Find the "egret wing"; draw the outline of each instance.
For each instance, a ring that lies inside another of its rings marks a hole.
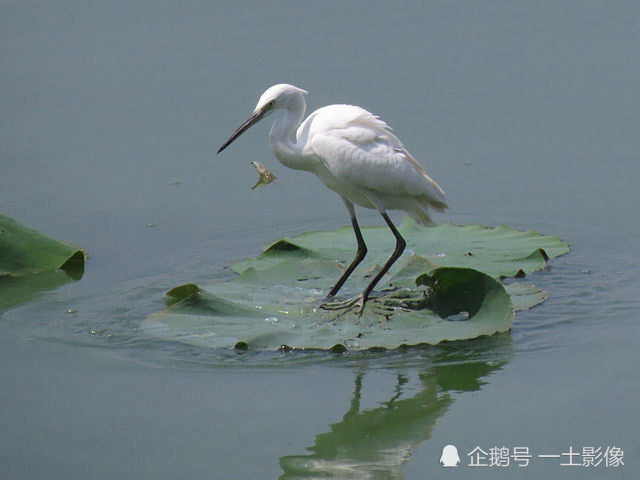
[[[426,197],[433,208],[440,209],[446,208],[444,192],[425,172],[421,166],[409,153],[384,121],[363,109],[357,107],[336,105],[328,108],[332,108],[331,112],[316,111],[308,127],[307,146],[321,159],[329,171],[339,180],[347,184],[385,197],[390,195],[410,197]]]

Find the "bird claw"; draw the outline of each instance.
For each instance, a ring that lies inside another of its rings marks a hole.
[[[391,293],[380,299],[383,306],[388,309],[399,309],[405,311],[409,311],[422,310],[428,307],[428,299],[424,292],[418,292],[420,293],[413,292],[407,289],[401,289]]]
[[[319,309],[329,311],[339,311],[341,312],[339,316],[341,316],[355,309],[357,314],[361,316],[364,310],[365,302],[362,294],[357,296],[343,301],[336,301],[326,302],[319,305]]]
[[[333,301],[330,296],[323,303],[318,306],[319,310],[340,312],[336,318],[341,317],[348,313],[353,311],[359,316],[363,315],[365,304],[371,304],[372,314],[381,315],[387,317],[398,311],[411,312],[411,311],[424,309],[427,302],[427,299],[423,293],[417,295],[406,288],[394,291],[388,292],[376,297],[369,296],[365,302],[362,294],[346,300],[338,301]]]

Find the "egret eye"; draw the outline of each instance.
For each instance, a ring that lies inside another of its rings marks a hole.
[[[275,105],[275,100],[273,100],[268,103],[269,108],[273,108]]]

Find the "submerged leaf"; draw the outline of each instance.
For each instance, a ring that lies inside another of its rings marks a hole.
[[[234,264],[231,268],[240,275],[232,280],[204,285],[189,284],[171,290],[167,309],[149,316],[143,326],[148,333],[160,337],[208,347],[247,350],[309,349],[344,350],[349,349],[396,348],[402,345],[435,344],[445,340],[464,339],[506,331],[510,328],[515,311],[513,302],[499,278],[514,275],[521,270],[528,273],[546,266],[545,256],[552,257],[568,252],[568,245],[555,237],[547,237],[532,231],[520,232],[503,227],[491,228],[476,226],[459,227],[448,224],[430,228],[418,227],[410,221],[405,221],[400,228],[408,243],[406,253],[380,283],[378,294],[367,303],[363,317],[350,310],[327,311],[320,307],[328,290],[349,264],[356,249],[352,229],[345,228],[332,232],[312,232],[280,240],[266,248],[259,257]],[[370,281],[370,277],[386,259],[392,240],[390,233],[383,227],[362,228],[370,254],[345,285],[345,297],[357,294]],[[527,308],[544,300],[544,292],[511,286],[518,308]]]

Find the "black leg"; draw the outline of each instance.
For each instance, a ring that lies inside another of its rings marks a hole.
[[[396,238],[396,247],[393,253],[389,259],[363,292],[361,297],[362,305],[362,309],[363,309],[370,293],[381,279],[400,256],[403,252],[406,246],[406,242],[384,210],[383,210],[381,213],[387,224]]]
[[[363,238],[355,215],[354,214],[351,218],[353,228],[357,242],[357,252],[354,259],[347,269],[334,286],[329,293],[327,297],[330,298],[334,296],[340,289],[351,274],[364,258],[367,253],[367,248]]]

